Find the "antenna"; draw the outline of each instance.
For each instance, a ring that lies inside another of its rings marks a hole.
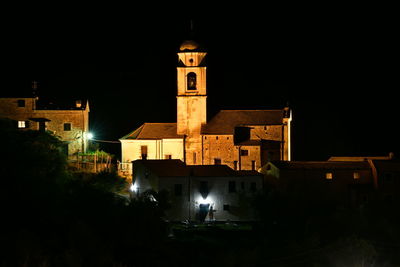
[[[33,82],[32,80],[32,91],[33,97],[36,97],[38,87],[38,83],[35,79]]]
[[[190,19],[190,38],[193,38],[194,36],[194,24],[193,19]]]

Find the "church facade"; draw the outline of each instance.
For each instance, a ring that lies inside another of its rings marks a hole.
[[[289,161],[291,152],[291,111],[288,107],[274,110],[222,110],[208,122],[206,104],[207,98],[205,57],[207,53],[195,41],[186,41],[181,44],[178,54],[177,81],[177,123],[146,123],[120,139],[121,144],[122,164],[130,165],[132,161],[142,159],[180,159],[188,165],[227,165],[235,170],[256,170],[271,160],[282,160]]]

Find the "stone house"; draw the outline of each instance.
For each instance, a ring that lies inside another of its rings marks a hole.
[[[256,219],[255,211],[251,204],[255,194],[262,190],[263,184],[263,176],[259,173],[255,171],[235,171],[225,165],[187,165],[180,160],[137,160],[133,162],[133,183],[132,190],[135,196],[140,195],[149,190],[153,190],[157,192],[163,191],[167,191],[171,202],[171,208],[167,210],[167,219],[172,221],[195,220],[203,221],[208,220],[223,221],[227,220],[236,221],[252,221]]]
[[[88,101],[81,101],[83,100],[56,102],[41,100],[37,97],[7,97],[5,98],[0,98],[0,117],[14,120],[18,128],[22,130],[33,130],[48,131],[57,136],[64,142],[64,149],[66,154],[70,156],[77,154],[79,152],[85,152],[88,145],[88,140],[87,135],[89,132],[89,105]]]
[[[386,157],[332,157],[327,161],[293,161],[289,162],[285,161],[269,162],[260,170],[266,177],[265,181],[267,186],[272,186],[282,193],[296,199],[313,198],[316,202],[323,199],[336,205],[347,207],[359,207],[363,205],[371,203],[392,202],[400,202],[400,163],[391,156]]]

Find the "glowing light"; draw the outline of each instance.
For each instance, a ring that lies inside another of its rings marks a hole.
[[[130,187],[130,190],[133,192],[137,192],[137,187],[136,182],[134,185],[133,183]]]
[[[92,133],[88,132],[86,135],[86,138],[89,140],[93,139],[94,135]]]
[[[213,199],[209,196],[208,196],[205,198],[204,199],[201,195],[199,198],[198,196],[197,202],[200,204],[211,204],[213,203]]]

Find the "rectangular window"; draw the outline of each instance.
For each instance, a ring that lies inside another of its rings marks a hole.
[[[71,131],[71,123],[64,123],[64,131]]]
[[[141,156],[143,160],[146,160],[147,158],[148,151],[147,146],[141,146]]]
[[[250,186],[250,190],[253,194],[254,193],[257,191],[257,186],[256,182],[251,182]]]
[[[229,181],[228,188],[228,192],[231,193],[235,193],[236,191],[236,182],[234,181]]]
[[[25,107],[25,100],[18,100],[17,103],[18,107]]]
[[[354,180],[355,179],[359,179],[360,177],[360,173],[358,172],[354,172],[353,175]]]
[[[168,154],[167,154],[163,157],[166,159],[172,159],[172,155]]]
[[[206,181],[200,181],[200,185],[199,188],[200,186],[199,190],[202,195],[207,195],[209,191],[208,190],[208,182]]]
[[[223,205],[223,210],[225,211],[229,211],[230,209],[230,205],[226,204]]]
[[[241,190],[245,190],[245,182],[242,181],[241,184]]]
[[[18,128],[26,128],[26,122],[24,121],[18,121]]]
[[[214,165],[221,165],[221,159],[217,158],[214,158]]]
[[[243,156],[248,156],[249,155],[249,151],[247,150],[240,150],[240,155]]]
[[[193,152],[193,164],[196,164],[197,160],[197,157],[196,152]]]
[[[182,188],[183,188],[182,184],[175,184],[174,187],[174,195],[177,196],[182,196]]]
[[[46,131],[46,122],[44,121],[40,121],[39,124],[39,131],[43,131],[42,132]]]
[[[251,165],[252,170],[256,170],[256,161],[254,160],[252,160]]]
[[[330,173],[326,173],[326,179],[331,180],[333,179],[333,173],[329,172]]]

